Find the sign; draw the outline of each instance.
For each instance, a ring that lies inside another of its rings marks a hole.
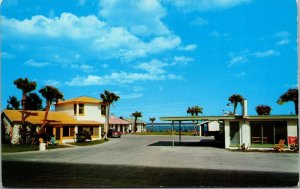
[[[298,144],[298,140],[297,136],[288,136],[288,143],[289,145],[294,144]]]

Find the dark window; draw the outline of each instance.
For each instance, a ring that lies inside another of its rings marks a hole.
[[[69,126],[65,126],[64,128],[63,126],[63,137],[69,137]]]
[[[284,139],[287,143],[287,122],[281,121],[252,121],[251,123],[250,121],[251,133],[251,143],[254,144],[256,143],[261,144],[274,144],[278,143],[280,139]]]
[[[239,126],[239,122],[230,122],[230,140],[231,144],[238,144],[240,143],[240,139]]]
[[[84,104],[79,104],[79,114],[84,114]]]
[[[78,114],[77,113],[77,104],[74,104],[74,115]]]
[[[101,105],[101,115],[106,115],[106,106],[105,105]]]

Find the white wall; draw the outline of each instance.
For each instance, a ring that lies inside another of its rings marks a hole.
[[[225,120],[224,123],[225,138],[225,149],[230,147],[230,131],[229,120]]]
[[[220,129],[219,122],[217,121],[212,121],[208,123],[208,131],[219,131]]]
[[[298,136],[297,131],[297,120],[289,120],[287,123],[287,128],[288,132],[287,135],[290,136]]]
[[[57,105],[55,110],[58,111],[63,111],[68,113],[76,118],[76,119],[81,120],[89,120],[98,121],[102,123],[106,122],[105,121],[105,116],[103,115],[101,115],[101,108],[100,104],[94,104],[84,103],[84,115],[79,115],[79,106],[77,103],[77,113],[78,114],[74,115],[74,104],[72,103],[67,103],[69,104],[65,104]]]
[[[248,120],[245,120],[240,122],[240,138],[241,136],[240,141],[241,146],[244,142],[245,146],[245,147],[249,147],[251,143],[251,131],[250,124]]]

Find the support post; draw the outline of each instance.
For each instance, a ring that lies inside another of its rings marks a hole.
[[[174,148],[174,121],[172,121],[172,145]]]
[[[179,145],[181,145],[181,134],[182,130],[181,125],[181,121],[179,121]]]

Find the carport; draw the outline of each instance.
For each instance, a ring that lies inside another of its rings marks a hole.
[[[235,116],[184,116],[182,117],[160,117],[160,120],[163,121],[171,121],[172,131],[172,146],[175,146],[175,131],[174,127],[176,123],[178,124],[179,128],[179,145],[183,144],[182,143],[182,122],[187,121],[219,121],[230,120],[234,120],[235,118]]]

